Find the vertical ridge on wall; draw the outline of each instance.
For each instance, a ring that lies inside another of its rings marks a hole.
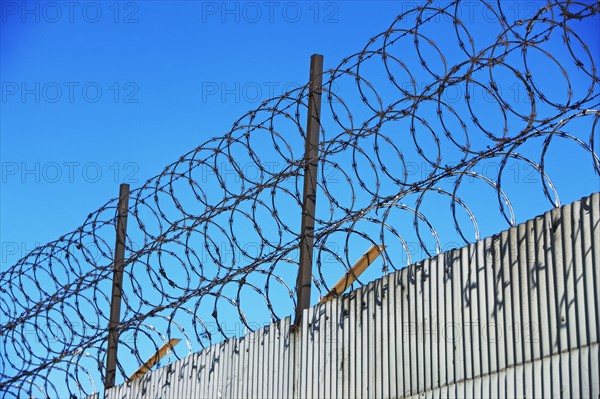
[[[149,397],[293,397],[297,398],[320,397],[518,397],[561,396],[598,397],[600,376],[599,332],[600,328],[600,194],[596,193],[466,247],[444,253],[388,275],[344,296],[305,310],[301,328],[293,331],[290,318],[275,322],[243,337],[228,340],[120,386],[107,390],[106,398]]]

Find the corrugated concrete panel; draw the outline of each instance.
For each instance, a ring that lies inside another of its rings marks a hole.
[[[497,372],[462,381],[448,386],[436,387],[416,395],[410,396],[410,398],[437,398],[456,397],[460,398],[485,397],[550,397],[550,392],[541,388],[545,386],[553,385],[555,397],[564,397],[585,398],[598,397],[599,388],[597,379],[590,378],[590,370],[584,365],[589,358],[598,359],[600,344],[594,344],[534,361],[515,365]],[[561,372],[571,377],[559,384]],[[551,376],[547,373],[553,366],[555,371]],[[580,384],[581,381],[589,381],[590,385]],[[568,368],[570,364],[578,365],[579,367]],[[482,391],[482,387],[487,388]]]
[[[600,357],[598,346],[600,323],[600,193],[575,203],[559,208],[497,235],[463,248],[448,252],[393,273],[345,296],[307,310],[300,331],[291,331],[289,318],[270,325],[239,339],[231,339],[107,392],[107,398],[146,397],[267,397],[443,397],[599,397]]]

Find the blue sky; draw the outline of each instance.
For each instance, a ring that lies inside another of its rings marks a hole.
[[[118,183],[126,182],[135,187],[161,171],[164,166],[209,138],[224,134],[239,117],[266,99],[306,82],[311,53],[324,53],[326,68],[334,65],[344,56],[360,49],[371,36],[388,25],[398,6],[391,3],[343,2],[255,3],[220,3],[176,2],[169,6],[162,1],[133,3],[91,2],[72,9],[59,2],[61,18],[54,8],[42,3],[3,2],[1,41],[1,68],[3,87],[1,128],[2,186],[2,218],[3,265],[13,263],[36,244],[50,241],[80,225],[87,214],[118,194]],[[21,248],[15,255],[15,244]],[[28,15],[22,7],[30,7]]]
[[[125,182],[137,187],[184,153],[210,138],[224,134],[239,117],[266,99],[304,83],[307,79],[310,54],[325,54],[325,69],[336,66],[342,58],[360,51],[371,37],[387,28],[395,15],[412,8],[420,2],[370,2],[350,1],[328,2],[176,2],[169,6],[159,1],[145,2],[88,2],[75,4],[55,2],[2,2],[1,49],[2,99],[0,149],[2,165],[1,219],[2,265],[12,264],[36,246],[52,240],[80,225],[89,213],[117,195],[119,183]],[[493,16],[473,2],[466,2],[463,10],[474,27],[475,37],[488,35],[487,27],[495,24]],[[528,17],[538,10],[543,2],[505,2],[508,17]],[[590,33],[586,38],[590,47],[597,50],[597,37]],[[525,95],[515,86],[505,90],[516,97]]]
[[[336,66],[342,58],[361,50],[369,38],[387,28],[395,16],[422,2],[362,2],[358,1],[320,2],[177,2],[170,5],[160,1],[138,2],[87,2],[74,4],[57,2],[3,2],[2,6],[1,51],[2,108],[0,117],[2,172],[1,209],[2,265],[12,264],[37,245],[50,241],[80,225],[89,213],[117,195],[119,183],[125,182],[137,187],[184,153],[210,138],[224,134],[239,117],[262,101],[304,83],[307,79],[310,54],[325,54],[325,69]],[[463,8],[464,20],[472,23],[476,39],[487,36],[489,26],[495,25],[494,17],[476,2],[466,2]],[[525,18],[535,14],[543,2],[505,2],[505,11],[509,17]],[[586,40],[597,56],[597,36],[592,22],[586,29]],[[524,97],[524,91],[514,86],[505,88],[515,97]],[[543,62],[534,68],[553,77],[548,68],[542,71]]]
[[[336,67],[343,58],[361,51],[371,37],[387,29],[398,14],[413,8],[421,2],[364,1],[312,2],[79,2],[1,2],[0,50],[1,98],[0,130],[2,270],[7,269],[38,244],[49,242],[79,227],[88,215],[117,195],[119,183],[130,183],[133,190],[162,171],[164,167],[207,140],[228,133],[234,121],[266,99],[307,83],[310,54],[319,53],[325,55],[325,69]],[[565,204],[600,188],[589,157],[572,143],[562,146],[557,138],[549,150],[547,170],[555,182]],[[523,162],[508,163],[503,187],[515,203],[517,223],[546,211],[551,206],[543,197],[539,177]],[[484,134],[464,116],[474,112],[496,135],[503,129],[495,102],[485,98],[488,78],[484,71],[473,77],[484,84],[475,88],[471,112],[464,100],[464,85],[444,93],[444,100],[468,122],[469,135],[475,148],[488,144]],[[460,187],[481,224],[481,237],[486,237],[509,227],[498,211],[496,193],[479,180]],[[567,86],[557,65],[546,55],[531,49],[528,60],[538,87],[554,101],[565,101]],[[452,147],[442,132],[445,127],[460,136],[461,126],[447,107],[444,127],[436,119],[435,102],[424,103],[418,114],[428,116],[418,123],[418,143],[429,157],[437,156],[430,129],[439,135],[445,148]],[[448,21],[441,19],[423,31],[439,48],[421,44],[433,73],[444,69],[436,54],[443,54],[450,65],[461,56],[447,36]],[[446,197],[430,195],[421,208],[443,235],[441,251],[462,245],[455,234]],[[495,19],[476,2],[464,2],[464,19],[479,50],[498,35]],[[503,99],[525,115],[529,112],[526,91],[510,70],[499,67],[494,78],[502,84]],[[575,96],[583,97],[589,77],[573,66],[559,39],[545,47],[567,70]],[[364,239],[335,233],[327,242],[350,265],[369,247]],[[419,89],[432,78],[421,67],[411,41],[401,42],[392,50],[415,76]],[[352,174],[351,157],[331,155],[328,162],[338,161],[343,169],[332,171],[331,191],[344,206],[351,201],[342,173]],[[381,132],[398,139],[395,143],[409,160],[418,156],[410,136],[400,136],[410,129],[407,119],[384,125]],[[357,121],[373,113],[357,100],[353,78],[339,78],[339,89]],[[591,51],[596,68],[600,62],[597,18],[573,25]],[[541,6],[541,2],[503,2],[510,19],[530,18]],[[364,152],[356,154],[362,166],[361,176],[372,188],[376,178],[369,172],[368,160],[381,163],[373,157],[372,142],[364,140]],[[593,116],[570,122],[566,130],[584,141],[589,140]],[[410,215],[398,214],[392,219],[412,246],[417,242]],[[374,85],[389,84],[388,78],[369,63],[361,71]],[[422,162],[410,165],[411,182],[426,176],[432,168]],[[354,228],[377,238],[378,225],[362,219]],[[398,101],[398,91],[388,87],[377,90],[384,103]],[[399,267],[409,262],[401,247],[388,247]],[[284,316],[291,309],[291,302],[280,292],[275,305]],[[395,165],[393,147],[380,144],[385,165]],[[257,136],[257,151],[268,160],[273,149]],[[501,159],[482,164],[479,173],[492,176]],[[343,272],[343,267],[333,265],[325,278],[333,284]],[[381,276],[381,263],[365,273],[365,282]],[[381,191],[390,196],[398,187],[383,177]],[[541,139],[522,148],[538,157]],[[255,309],[255,320],[269,322],[266,309]],[[327,213],[327,199],[320,196],[317,211]],[[508,115],[511,130],[523,123],[518,117]],[[403,72],[397,70],[403,88],[411,86]],[[292,269],[278,272],[290,282],[294,278]],[[302,145],[290,137],[294,153],[302,152]],[[422,250],[414,249],[413,261],[427,256]],[[298,224],[300,217],[288,212],[285,219]],[[552,107],[538,104],[538,113],[552,112]],[[435,241],[427,236],[427,248],[435,253]],[[517,52],[508,61],[517,65],[522,62]],[[151,276],[141,276],[139,282],[149,287]],[[450,150],[442,153],[450,160],[459,152]],[[235,295],[236,285],[226,288],[228,295]],[[372,198],[363,192],[357,203]],[[239,221],[240,231],[249,226],[246,221]],[[330,135],[339,134],[341,129],[330,128]],[[458,216],[468,227],[465,212]],[[223,238],[214,225],[214,238]],[[378,221],[382,214],[367,214]],[[209,178],[205,190],[214,189]],[[150,320],[159,329],[161,320]],[[452,180],[440,184],[451,188]],[[473,240],[473,228],[466,228]],[[251,242],[254,237],[239,234]],[[201,311],[210,314],[210,305]]]

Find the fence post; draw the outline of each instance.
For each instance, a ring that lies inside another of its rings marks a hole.
[[[129,184],[121,184],[120,187],[117,212],[116,240],[113,267],[113,281],[110,314],[106,364],[105,389],[115,386],[117,359],[117,352],[119,337],[119,330],[121,303],[125,245],[127,224],[129,193]]]
[[[316,199],[317,173],[319,137],[321,127],[320,123],[323,64],[323,56],[318,54],[312,54],[311,59],[308,104],[308,111],[304,160],[304,177],[300,248],[299,270],[296,287],[297,302],[294,325],[299,328],[303,311],[310,307],[312,276],[312,263],[314,239],[314,226]]]

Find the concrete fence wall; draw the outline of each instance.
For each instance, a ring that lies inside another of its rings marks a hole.
[[[598,193],[574,203],[558,208],[509,230],[471,245],[439,255],[384,277],[343,297],[309,309],[304,315],[304,324],[299,331],[290,332],[290,318],[282,320],[238,339],[230,339],[106,392],[108,398],[227,397],[400,397],[406,396],[439,397],[497,396],[502,397],[600,397],[600,357],[598,340],[600,328],[600,197]]]

